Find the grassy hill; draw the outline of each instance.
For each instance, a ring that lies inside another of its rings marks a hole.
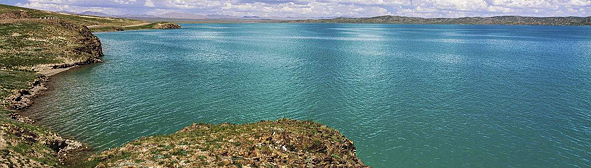
[[[79,15],[37,10],[5,5],[0,5],[0,68],[7,70],[35,70],[29,67],[45,64],[60,64],[82,62],[99,58],[102,54],[100,47],[100,41],[90,32],[105,31],[145,29],[157,28],[164,23],[150,23],[137,20],[117,18]]]
[[[145,23],[144,21],[135,20],[118,18],[104,17],[81,15],[54,12],[38,10],[0,4],[0,19],[6,20],[9,19],[49,19],[58,19],[70,22],[79,25],[87,26],[98,25],[121,26],[132,25],[136,24]]]
[[[102,54],[100,40],[90,32],[105,31],[129,30],[163,28],[179,28],[177,24],[160,22],[158,23],[150,23],[137,20],[117,18],[79,15],[37,10],[5,5],[0,5],[0,69],[3,71],[0,74],[0,79],[4,79],[0,84],[0,99],[16,89],[22,89],[29,86],[21,85],[27,81],[32,81],[28,78],[20,78],[24,74],[39,72],[41,67],[50,64],[69,64],[101,62],[99,58]],[[22,84],[18,87],[14,87],[20,84]]]
[[[91,34],[89,30],[81,26],[60,20],[17,20],[7,23],[0,23],[0,34],[4,34],[0,38],[0,67],[7,68],[16,68],[26,66],[33,66],[41,64],[68,63],[69,62],[82,62],[94,58],[99,58],[102,54],[99,40]]]

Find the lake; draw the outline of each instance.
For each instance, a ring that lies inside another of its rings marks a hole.
[[[513,26],[481,25],[401,25],[376,24],[183,24],[183,29],[171,30],[151,30],[97,33],[103,44],[105,63],[82,67],[52,77],[51,88],[26,114],[41,124],[67,136],[71,136],[88,143],[99,151],[119,146],[138,137],[173,133],[192,123],[243,123],[286,118],[316,121],[337,129],[354,142],[361,160],[369,166],[380,167],[591,167],[591,27]]]

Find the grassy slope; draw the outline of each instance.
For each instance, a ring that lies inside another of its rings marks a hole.
[[[11,71],[6,71],[2,70],[4,71],[0,71],[0,98],[3,98],[11,94],[13,90],[27,89],[29,85],[28,86],[28,82],[37,79],[38,75],[34,72],[30,71],[15,70]],[[1,106],[0,109],[2,109]]]
[[[64,63],[69,60],[74,62],[87,59],[90,55],[83,53],[72,51],[83,45],[76,42],[80,38],[78,32],[55,23],[56,21],[49,20],[29,19],[13,19],[9,20],[0,20],[0,69],[2,69],[0,75],[0,98],[4,98],[10,90],[28,88],[27,82],[32,81],[30,77],[35,75],[29,70],[22,70],[28,68],[22,68],[42,64]],[[0,5],[0,14],[13,12],[24,11],[28,14],[28,18],[51,17],[55,17],[59,19],[80,25],[100,25],[123,26],[144,23],[143,21],[114,18],[106,18],[65,14],[37,10],[5,5]]]
[[[90,28],[93,32],[116,31],[118,27],[124,30],[152,29],[154,29],[155,22],[148,25],[140,26],[128,27],[124,27],[126,26],[140,24],[148,22],[138,20],[109,17],[104,17],[81,15],[71,14],[54,12],[31,9],[13,6],[4,5],[0,4],[0,14],[3,13],[18,11],[24,11],[30,15],[30,18],[34,18],[37,19],[43,17],[54,17],[58,19],[67,21],[78,25],[89,26],[96,26],[96,28]],[[167,22],[159,22],[162,23],[169,23]]]
[[[0,15],[7,13],[24,11],[28,17],[21,19],[16,19],[0,20],[0,80],[0,100],[13,91],[17,89],[24,89],[28,87],[28,82],[32,81],[31,76],[35,76],[30,67],[41,64],[52,64],[78,62],[86,60],[94,55],[82,52],[73,52],[84,45],[79,42],[82,38],[76,27],[66,27],[57,20],[41,20],[35,18],[46,17],[52,17],[78,25],[101,25],[101,27],[91,31],[113,31],[115,27],[141,24],[146,22],[137,20],[74,15],[30,9],[0,4]],[[124,30],[153,29],[158,23],[151,23],[146,25],[130,27],[125,27]]]
[[[40,64],[63,63],[67,60],[82,60],[90,58],[90,54],[83,54],[72,52],[77,48],[83,45],[76,43],[79,33],[49,21],[41,21],[23,20],[6,23],[0,23],[0,34],[4,34],[0,38],[0,67],[8,68],[22,66],[32,66]]]
[[[27,14],[27,18],[21,19],[0,20],[0,70],[0,100],[16,89],[24,89],[28,87],[28,82],[32,80],[35,75],[30,68],[25,68],[41,64],[50,64],[82,61],[88,59],[92,55],[72,51],[84,45],[76,42],[80,39],[80,34],[71,28],[68,28],[56,23],[58,21],[52,20],[40,20],[35,18],[46,17],[53,17],[79,25],[100,25],[113,27],[140,24],[145,22],[137,20],[74,15],[30,9],[0,4],[0,14],[23,11]],[[125,28],[131,30],[140,29],[151,29],[157,23],[153,23],[143,26]],[[106,29],[104,30],[92,30],[95,31],[110,31]]]
[[[13,24],[4,23],[0,23],[0,69],[0,100],[14,93],[15,90],[28,89],[30,82],[36,79],[39,75],[33,71],[14,68],[17,66],[23,66],[48,63],[55,63],[59,62],[57,59],[58,54],[62,54],[66,50],[58,50],[52,53],[50,49],[55,47],[49,46],[46,42],[36,40],[58,40],[59,44],[67,46],[66,42],[59,39],[44,38],[49,34],[37,30],[42,29],[56,29],[56,27],[41,24],[26,22],[18,22]],[[59,161],[55,155],[55,151],[41,143],[36,143],[28,139],[33,136],[37,136],[49,134],[47,130],[36,126],[12,120],[7,116],[12,112],[8,111],[1,107],[4,103],[0,103],[0,139],[0,166],[4,165],[11,167],[53,167],[59,165]],[[13,36],[14,33],[18,33],[18,35]],[[26,134],[21,133],[26,132]]]
[[[32,66],[42,64],[65,63],[66,61],[75,62],[88,59],[90,56],[83,53],[71,52],[82,45],[77,43],[81,34],[70,27],[65,27],[59,24],[56,24],[57,20],[41,20],[35,18],[46,17],[52,17],[78,25],[83,25],[87,26],[94,25],[101,25],[94,29],[90,30],[94,32],[107,31],[115,31],[117,27],[125,30],[152,29],[160,23],[152,23],[145,25],[129,27],[122,27],[128,25],[134,25],[143,24],[147,22],[137,20],[76,15],[36,10],[4,5],[0,5],[0,14],[6,13],[23,11],[27,14],[27,18],[23,19],[0,20],[0,68],[9,69],[13,67],[24,66]]]
[[[8,118],[9,111],[0,108],[0,138],[2,142],[0,142],[0,166],[17,167],[59,167],[60,163],[56,156],[55,151],[44,144],[39,142],[34,142],[39,139],[34,137],[44,137],[52,134],[49,130],[33,125],[24,123],[14,120]]]

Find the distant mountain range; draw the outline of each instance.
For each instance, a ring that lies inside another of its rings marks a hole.
[[[267,18],[256,16],[245,16],[215,15],[208,15],[185,13],[174,12],[157,15],[111,15],[99,12],[86,11],[78,14],[85,15],[89,15],[107,17],[115,17],[139,19],[174,20],[184,21],[199,20],[231,20],[238,21],[240,20],[247,21],[251,20],[256,21],[270,21],[296,23],[373,23],[396,24],[464,24],[487,25],[558,25],[562,26],[575,25],[591,25],[591,17],[535,17],[513,16],[478,17],[446,18],[425,18],[417,17],[389,16],[391,15],[363,18],[351,18],[347,17],[329,18],[304,19],[298,18]]]
[[[317,19],[303,20],[281,21],[284,22],[307,23],[375,23],[398,24],[464,24],[487,25],[559,25],[563,26],[572,25],[591,25],[591,17],[534,17],[512,16],[479,17],[448,18],[426,18],[414,17],[392,16],[377,16],[379,17],[361,18],[347,18],[343,17],[331,19]]]

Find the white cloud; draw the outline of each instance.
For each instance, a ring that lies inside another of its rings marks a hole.
[[[145,4],[144,5],[144,6],[149,7],[155,7],[155,4],[151,1],[153,0],[146,0]]]
[[[78,5],[76,0],[30,0],[29,3],[21,4],[17,4],[17,6],[22,6],[22,7],[38,9],[44,10],[59,11],[64,11],[75,12],[79,13],[87,11],[106,13],[113,14],[125,14],[125,12],[121,10],[116,8],[106,7],[82,6]],[[136,0],[129,0],[128,3],[134,1]],[[120,2],[112,1],[118,3]]]
[[[36,2],[32,2],[23,5],[21,6],[28,8],[40,9],[47,10],[64,10],[69,9],[69,5],[62,5],[47,3]]]

